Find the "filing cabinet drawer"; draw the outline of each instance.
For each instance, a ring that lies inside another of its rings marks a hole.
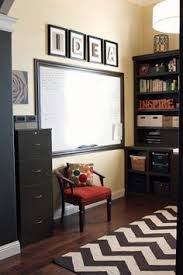
[[[19,185],[22,186],[32,185],[45,184],[50,183],[50,182],[52,178],[52,162],[51,158],[50,158],[43,160],[37,159],[25,161],[21,161],[16,163],[17,169],[16,168],[17,174],[17,180],[19,181]]]
[[[21,160],[26,160],[38,158],[51,157],[52,153],[51,148],[51,130],[35,130],[27,131],[29,130],[24,131],[20,130],[22,131],[16,131],[15,133],[15,137],[17,146],[16,150],[17,149],[16,159]]]
[[[52,235],[53,225],[52,225],[53,223],[51,219],[46,218],[35,221],[34,223],[24,224],[26,225],[21,225],[20,232],[21,232],[20,237],[20,241],[23,246],[40,240],[44,238],[49,237]]]
[[[152,162],[152,168],[151,168],[153,172],[164,173],[168,173],[169,171],[169,163],[165,164],[156,163]]]
[[[41,185],[30,187],[24,187],[20,189],[20,205],[21,221],[22,225],[36,223],[38,220],[46,218],[51,218],[53,214],[53,201],[52,196],[53,198],[52,191],[52,187],[51,183],[46,185]]]
[[[152,152],[151,155],[152,162],[159,164],[166,164],[170,162],[170,153],[164,152]]]

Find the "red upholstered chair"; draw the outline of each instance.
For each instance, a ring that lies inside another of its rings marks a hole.
[[[108,201],[107,202],[107,219],[109,223],[111,219],[111,189],[107,187],[104,187],[104,185],[103,181],[105,177],[94,170],[93,173],[97,175],[98,176],[100,180],[101,186],[94,185],[90,186],[80,186],[78,187],[74,186],[74,182],[71,181],[67,176],[66,167],[61,167],[55,170],[55,174],[59,183],[62,199],[62,205],[61,222],[63,221],[65,209],[65,203],[69,203],[74,205],[79,206],[79,216],[80,232],[83,232],[85,217],[85,206],[90,204],[104,200]]]

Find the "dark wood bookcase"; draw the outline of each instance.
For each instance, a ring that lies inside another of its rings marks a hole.
[[[175,50],[164,53],[160,53],[137,56],[133,57],[134,67],[134,147],[126,147],[125,152],[125,191],[126,195],[142,194],[155,196],[177,198],[178,168],[178,155],[173,148],[178,148],[179,114],[179,51]],[[132,160],[138,160],[145,158],[145,165],[142,170],[132,165]]]
[[[179,99],[179,50],[175,50],[164,53],[151,54],[133,57],[134,67],[134,140],[136,146],[143,146],[178,147],[178,130]]]

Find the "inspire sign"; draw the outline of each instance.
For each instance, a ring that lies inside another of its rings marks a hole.
[[[139,100],[139,104],[138,107],[139,111],[142,110],[171,110],[175,108],[173,99],[171,98],[167,99],[163,99],[147,100]]]

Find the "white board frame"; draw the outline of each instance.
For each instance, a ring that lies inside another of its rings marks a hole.
[[[36,102],[36,114],[38,117],[38,124],[39,128],[42,128],[41,123],[41,96],[42,96],[41,92],[42,86],[41,88],[40,69],[41,67],[54,68],[60,68],[66,70],[70,70],[75,71],[73,70],[84,72],[94,73],[98,75],[113,76],[119,79],[120,81],[120,100],[119,105],[120,103],[121,115],[120,113],[121,118],[122,136],[121,141],[117,144],[110,144],[103,146],[86,146],[82,148],[69,149],[53,151],[53,157],[56,156],[74,154],[84,152],[89,152],[107,150],[111,150],[124,148],[124,143],[125,145],[124,139],[125,135],[124,130],[125,129],[124,124],[124,74],[119,72],[115,72],[102,70],[99,70],[87,68],[75,66],[67,65],[59,63],[35,59],[34,61],[35,73],[35,80]]]

